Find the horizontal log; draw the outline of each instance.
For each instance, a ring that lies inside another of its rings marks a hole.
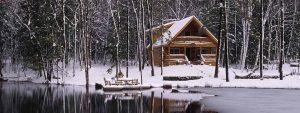
[[[207,43],[172,43],[168,46],[171,47],[216,47],[216,45],[210,42],[205,42]]]
[[[204,41],[209,42],[213,42],[210,38],[206,37],[194,36],[181,36],[177,37],[173,40],[176,41],[200,41],[198,42]]]

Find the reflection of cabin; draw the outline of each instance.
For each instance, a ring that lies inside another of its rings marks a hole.
[[[163,56],[164,66],[190,63],[195,65],[200,64],[215,65],[216,49],[218,40],[216,38],[211,32],[207,30],[205,26],[194,16],[192,16],[181,20],[169,23],[163,25],[163,29],[159,26],[152,29],[154,42],[153,46],[154,64],[156,65],[160,65],[161,53],[160,55],[161,50],[161,46],[163,46],[164,53]],[[163,30],[162,34],[161,32]]]

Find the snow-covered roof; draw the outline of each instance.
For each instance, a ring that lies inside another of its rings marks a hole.
[[[173,22],[169,22],[162,25],[165,27],[166,26],[170,26],[174,24],[175,21],[171,21]],[[160,30],[161,29],[161,25],[151,28],[153,32],[154,31],[159,29]],[[147,29],[146,32],[149,32],[150,30],[151,29]]]
[[[180,34],[182,30],[188,26],[193,20],[196,20],[197,24],[199,24],[202,28],[203,24],[194,16],[189,16],[191,17],[188,17],[178,21],[174,21],[173,25],[165,32],[163,33],[162,37],[158,38],[158,39],[153,45],[154,47],[168,44],[173,38]],[[209,34],[210,35],[213,37],[216,42],[218,40],[206,29],[205,29]]]

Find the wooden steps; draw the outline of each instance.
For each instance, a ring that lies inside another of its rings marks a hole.
[[[214,54],[201,54],[202,59],[204,63],[204,64],[209,65],[214,65],[212,66],[216,65],[216,55]]]
[[[165,64],[170,65],[180,65],[188,63],[188,61],[185,55],[183,54],[171,54],[167,56],[166,55]]]

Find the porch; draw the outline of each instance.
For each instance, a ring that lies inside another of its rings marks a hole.
[[[164,59],[164,63],[166,66],[170,65],[174,65],[191,64],[198,65],[202,64],[211,65],[215,65],[216,54],[215,53],[215,48],[199,47],[169,47],[168,50],[169,52],[166,54]]]

